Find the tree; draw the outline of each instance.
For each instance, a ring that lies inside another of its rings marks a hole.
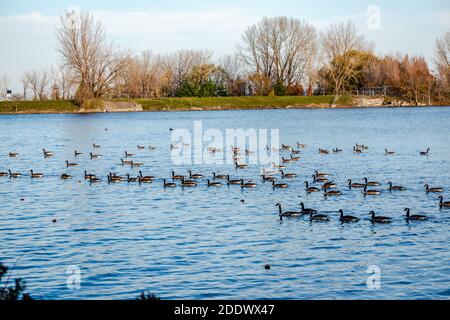
[[[447,32],[444,36],[436,40],[435,51],[435,63],[437,72],[436,77],[437,82],[436,89],[436,94],[439,102],[444,103],[450,101],[450,32]]]
[[[42,101],[47,100],[48,96],[47,97],[48,91],[48,87],[50,83],[50,77],[48,71],[44,69],[34,69],[27,72],[26,71],[23,77],[23,82],[26,82],[32,91],[34,95],[34,100]]]
[[[7,275],[8,271],[7,267],[0,263],[0,301],[6,301],[27,300],[31,300],[30,294],[23,293],[26,287],[24,282],[20,279],[15,279],[13,287],[8,287],[9,275],[4,284],[2,281],[3,277]]]
[[[76,93],[76,97],[81,103],[89,99],[95,98],[99,98],[106,94],[110,89],[111,84],[115,81],[119,73],[124,67],[127,55],[119,52],[115,48],[112,43],[107,42],[105,33],[101,23],[99,21],[95,21],[92,15],[86,12],[78,12],[73,11],[64,13],[60,18],[60,24],[56,31],[58,42],[57,50],[63,59],[64,63],[74,75],[79,85]]]
[[[336,100],[340,97],[345,88],[345,84],[354,77],[358,67],[358,62],[350,52],[361,51],[370,51],[369,46],[364,40],[363,36],[359,34],[358,29],[354,23],[350,21],[331,25],[322,35],[321,42],[325,65],[322,74],[325,72],[330,82],[329,85],[332,89]]]
[[[287,87],[300,83],[304,80],[307,71],[316,52],[316,30],[312,25],[294,18],[281,17],[271,18],[266,17],[256,24],[250,27],[243,33],[242,38],[244,45],[238,48],[242,60],[249,69],[251,74],[258,75],[262,78],[269,79],[272,83],[281,82]]]

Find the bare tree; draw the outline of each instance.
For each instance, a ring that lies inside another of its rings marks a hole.
[[[243,46],[238,47],[239,52],[242,59],[249,69],[251,74],[259,74],[273,82],[282,81],[286,87],[297,84],[304,80],[305,74],[310,65],[315,52],[316,44],[316,30],[312,25],[294,18],[281,17],[271,18],[265,17],[259,23],[248,28],[242,36]]]
[[[106,41],[106,36],[103,28],[101,22],[95,21],[92,15],[86,12],[76,12],[72,11],[65,14],[60,17],[60,24],[56,31],[58,42],[57,50],[62,57],[66,66],[70,68],[76,79],[79,84],[77,91],[77,96],[81,102],[93,98],[100,98],[110,90],[110,86],[115,80],[120,71],[125,67],[126,55],[120,53],[114,48],[113,44]]]
[[[328,30],[323,33],[321,38],[322,50],[326,71],[332,83],[335,99],[338,99],[342,93],[345,83],[354,76],[357,61],[349,53],[353,51],[369,51],[370,47],[364,40],[363,36],[359,34],[358,29],[354,23],[350,21],[331,25]]]
[[[437,85],[436,90],[436,94],[439,102],[446,102],[450,101],[450,32],[448,32],[442,37],[437,39],[436,43],[435,52],[435,58]]]
[[[48,88],[50,81],[50,77],[48,72],[44,69],[35,69],[25,73],[24,76],[23,81],[27,83],[34,95],[34,100],[38,100],[43,101],[47,99]]]
[[[1,98],[6,99],[7,97],[7,90],[9,90],[9,79],[7,75],[4,75],[0,80],[0,96]]]

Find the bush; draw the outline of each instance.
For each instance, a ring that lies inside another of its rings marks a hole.
[[[15,279],[14,282],[15,285],[10,287],[8,286],[9,282],[9,275],[6,279],[4,284],[2,281],[3,277],[7,275],[8,271],[7,267],[0,263],[0,301],[5,301],[28,300],[32,300],[29,294],[23,293],[26,287],[25,282],[20,279]]]

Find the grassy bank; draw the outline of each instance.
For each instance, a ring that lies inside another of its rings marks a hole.
[[[298,107],[328,107],[332,101],[332,96],[294,96],[272,97],[250,96],[248,97],[220,97],[202,98],[194,97],[172,98],[134,99],[128,99],[110,100],[112,101],[133,102],[142,105],[144,111],[171,111],[194,110],[218,110],[241,109],[275,108]],[[6,102],[0,102],[0,113],[69,113],[78,112],[76,105],[73,101],[24,101]],[[348,106],[352,105],[352,99],[348,97],[342,98],[337,102],[338,106]],[[99,108],[91,111],[102,111]],[[90,108],[84,111],[90,111]]]

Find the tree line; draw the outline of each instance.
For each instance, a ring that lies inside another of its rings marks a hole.
[[[366,40],[352,21],[332,24],[321,33],[311,24],[296,18],[280,17],[266,17],[245,30],[235,53],[214,61],[212,50],[180,50],[166,55],[145,51],[137,54],[122,50],[109,41],[102,24],[87,12],[67,12],[61,16],[56,30],[57,50],[63,63],[56,68],[31,70],[24,73],[22,79],[23,93],[14,95],[16,99],[52,100],[73,99],[81,104],[87,100],[101,98],[142,98],[195,96],[200,97],[257,95],[275,96],[292,95],[334,95],[336,100],[343,95],[358,92],[365,88],[384,88],[384,93],[403,99],[413,104],[426,103],[444,104],[450,102],[450,31],[436,40],[434,65],[431,69],[424,57],[397,53],[383,56],[375,55],[373,45]]]

